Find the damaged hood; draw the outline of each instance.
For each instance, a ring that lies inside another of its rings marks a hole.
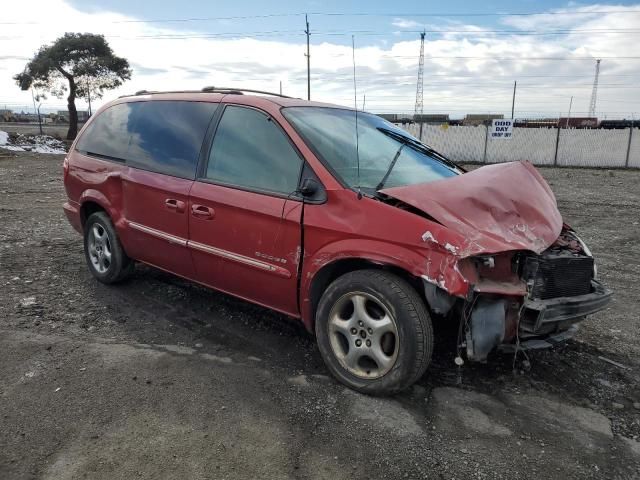
[[[438,222],[464,236],[466,244],[456,246],[460,256],[466,256],[512,250],[528,250],[539,253],[553,244],[560,234],[563,223],[554,195],[549,186],[533,166],[526,161],[486,166],[461,175],[433,182],[383,189],[382,193],[419,209]],[[426,238],[433,239],[431,235],[425,232]]]

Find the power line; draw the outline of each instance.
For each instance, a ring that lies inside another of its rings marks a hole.
[[[595,15],[623,13],[625,14],[632,13],[640,13],[640,10],[635,10],[629,9],[627,10],[608,10],[586,11],[582,10],[570,11],[538,12],[469,12],[463,13],[457,12],[451,13],[445,12],[439,13],[435,12],[427,13],[413,13],[409,12],[399,13],[341,13],[319,12],[310,13],[309,15],[322,16],[353,16],[384,17],[479,17],[502,16],[544,16],[548,15],[552,16],[573,15]]]
[[[427,34],[442,35],[489,36],[512,36],[516,37],[525,36],[584,35],[594,36],[599,34],[606,35],[616,34],[621,35],[640,35],[640,29],[564,29],[549,31],[523,30],[434,30],[424,31]],[[252,38],[268,36],[281,37],[306,35],[306,30],[302,33],[298,30],[271,30],[273,31],[255,32],[182,33],[160,33],[145,35],[134,35],[130,36],[104,33],[105,38],[136,39],[199,39],[233,37],[241,37]],[[422,31],[408,30],[380,31],[376,30],[332,31],[313,30],[308,33],[318,36],[347,36],[351,35],[372,36],[413,35]],[[5,40],[14,40],[33,37],[33,35],[3,35],[0,39]]]
[[[449,34],[476,36],[493,35],[524,36],[565,35],[588,35],[593,36],[596,34],[623,34],[628,35],[640,33],[640,29],[633,28],[627,29],[612,29],[562,29],[545,31],[533,30],[445,30],[441,29],[424,31],[429,34],[438,34],[442,35]],[[315,34],[325,36],[342,36],[354,34],[369,36],[383,36],[403,34],[411,34],[422,33],[422,30],[395,30],[391,31],[369,30],[357,30],[352,32],[335,30],[337,31],[316,31]]]
[[[376,13],[362,12],[351,13],[341,12],[316,12],[308,13],[309,16],[344,17],[435,17],[439,18],[448,17],[491,17],[496,16],[500,17],[509,16],[525,17],[536,16],[595,15],[612,14],[627,14],[640,13],[640,10],[628,9],[624,10],[587,10],[535,12],[419,12]],[[303,17],[305,12],[293,12],[291,13],[281,13],[235,16],[200,17],[182,18],[114,20],[106,23],[116,24],[139,23],[181,23],[234,20],[258,19],[284,17]],[[0,22],[0,25],[41,25],[49,22],[23,21],[11,21],[7,22]]]

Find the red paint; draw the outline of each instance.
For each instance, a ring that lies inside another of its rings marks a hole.
[[[400,269],[415,277],[437,284],[452,295],[466,297],[472,284],[485,291],[509,295],[522,295],[523,284],[505,273],[497,278],[482,277],[468,256],[517,250],[543,251],[559,237],[562,223],[552,191],[531,165],[523,163],[488,166],[460,176],[428,184],[387,189],[383,192],[426,213],[429,218],[368,197],[358,198],[355,192],[344,188],[320,162],[282,115],[280,108],[291,105],[319,105],[301,100],[203,93],[183,94],[177,93],[124,98],[112,102],[147,101],[152,99],[209,101],[251,106],[267,113],[281,126],[326,189],[327,201],[321,204],[304,204],[300,201],[198,181],[187,180],[140,170],[115,162],[82,155],[72,147],[65,163],[65,185],[69,200],[63,208],[72,225],[81,232],[81,209],[89,202],[99,205],[112,218],[127,253],[133,258],[209,286],[302,319],[310,330],[313,325],[311,287],[316,276],[323,268],[343,259],[359,259]]]
[[[195,182],[191,190],[190,199],[191,206],[200,205],[215,211],[215,218],[209,218],[191,214],[190,222],[190,240],[205,248],[191,249],[196,269],[196,279],[226,292],[264,304],[294,316],[298,314],[297,301],[297,253],[300,246],[301,230],[300,225],[301,203],[289,200],[285,206],[285,199],[203,182]],[[284,205],[284,214],[281,218]]]
[[[437,221],[465,237],[463,244],[457,245],[461,257],[512,250],[529,250],[540,253],[554,243],[560,234],[563,223],[555,198],[549,186],[529,162],[514,162],[487,166],[456,177],[423,185],[414,185],[385,189],[384,193],[422,210]],[[441,245],[447,240],[435,237]]]

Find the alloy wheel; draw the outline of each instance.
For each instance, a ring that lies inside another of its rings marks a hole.
[[[360,378],[367,379],[380,378],[391,370],[397,358],[399,347],[398,328],[394,317],[386,306],[372,295],[362,292],[352,292],[341,297],[330,311],[328,324],[330,344],[334,354],[342,366],[352,374]]]
[[[96,222],[90,228],[88,240],[88,250],[91,263],[93,267],[97,272],[102,274],[108,271],[111,265],[112,254],[111,243],[108,233],[104,226]]]

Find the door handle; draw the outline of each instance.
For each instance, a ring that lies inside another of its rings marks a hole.
[[[166,199],[165,201],[165,205],[167,209],[175,211],[178,213],[183,213],[185,205],[184,202],[174,199]]]
[[[214,218],[215,213],[213,209],[203,205],[193,204],[191,207],[191,212],[193,216],[200,218],[209,220]]]

